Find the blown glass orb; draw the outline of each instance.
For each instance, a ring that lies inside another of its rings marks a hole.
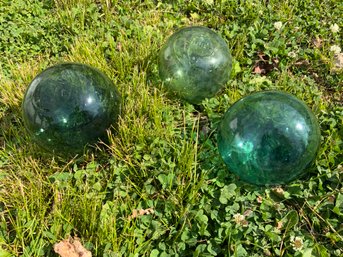
[[[232,64],[232,59],[227,44],[217,33],[206,27],[195,26],[193,27],[187,27],[180,30],[175,33],[170,37],[162,48],[159,54],[159,62],[158,64],[160,77],[168,91],[185,100],[191,103],[198,103],[207,98],[213,97],[228,80],[231,72]]]
[[[104,139],[106,135],[106,130],[116,123],[120,110],[120,97],[118,92],[111,80],[100,71],[90,66],[76,63],[65,63],[50,67],[36,76],[30,84],[27,90],[22,104],[24,124],[36,143],[45,149],[60,155],[68,155],[82,152],[86,146],[95,143],[100,139]]]
[[[266,91],[252,94],[238,101],[227,110],[218,129],[218,147],[221,155],[229,170],[240,177],[240,179],[251,184],[262,185],[286,184],[304,174],[306,169],[315,158],[320,144],[320,130],[319,125],[315,117],[309,108],[301,101],[290,94],[276,91]]]

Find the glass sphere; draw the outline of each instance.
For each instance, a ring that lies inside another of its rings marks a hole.
[[[261,185],[265,185],[284,184],[291,181],[304,174],[306,169],[315,158],[320,144],[320,130],[319,125],[315,117],[309,108],[301,101],[290,94],[276,91],[266,91],[252,94],[243,98],[230,107],[223,117],[218,129],[218,147],[221,155],[229,170],[240,177],[244,181],[252,184]]]
[[[30,84],[25,94],[22,106],[24,123],[27,129],[32,136],[35,142],[46,150],[51,151],[59,155],[72,154],[83,152],[85,146],[96,142],[106,136],[106,130],[116,123],[120,110],[120,97],[118,92],[111,80],[100,71],[87,65],[75,63],[65,63],[50,67],[36,76]]]
[[[159,54],[159,73],[166,89],[179,97],[191,103],[198,103],[207,98],[213,97],[228,80],[231,72],[232,64],[232,59],[227,44],[217,33],[206,27],[195,26],[181,29],[175,33],[170,37],[162,48]]]

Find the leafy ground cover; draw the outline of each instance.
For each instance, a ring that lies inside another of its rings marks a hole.
[[[217,0],[195,1],[178,0],[172,1],[50,0],[0,0],[0,256],[55,256],[53,245],[69,236],[77,236],[85,247],[95,256],[321,256],[341,256],[343,252],[343,192],[342,185],[343,163],[343,75],[339,60],[342,44],[343,18],[343,4],[341,0],[245,1]],[[256,187],[243,183],[228,171],[219,156],[216,146],[217,125],[227,108],[240,98],[252,92],[269,89],[283,90],[295,95],[306,102],[318,118],[322,132],[321,148],[308,176],[281,187]],[[48,66],[65,61],[74,61],[90,64],[105,72],[116,84],[123,97],[122,115],[116,134],[109,133],[109,144],[100,144],[97,150],[68,160],[50,156],[33,144],[23,126],[20,107],[25,89],[34,76]],[[156,59],[158,51],[169,35],[182,26],[204,25],[218,32],[227,42],[234,58],[233,73],[225,88],[215,97],[195,106],[167,96],[158,78]]]

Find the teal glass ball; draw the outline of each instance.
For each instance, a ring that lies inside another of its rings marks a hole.
[[[65,63],[50,67],[36,76],[30,84],[25,94],[22,106],[24,124],[36,143],[45,149],[58,155],[65,155],[81,153],[87,145],[95,144],[99,139],[105,139],[108,129],[115,124],[120,113],[120,108],[121,98],[116,88],[110,79],[104,74],[98,70],[90,66],[76,63]]]
[[[242,180],[249,183],[259,185],[268,185],[285,184],[305,174],[307,168],[315,158],[320,144],[320,129],[317,120],[309,108],[300,100],[290,94],[276,91],[266,91],[252,94],[241,99],[231,106],[225,114],[218,128],[218,146],[219,152],[223,159],[229,170],[235,174]]]
[[[191,103],[199,103],[206,98],[212,98],[225,84],[229,79],[232,67],[232,60],[229,49],[225,41],[217,33],[206,27],[195,26],[184,28],[178,31],[171,36],[160,50],[158,64],[160,77],[167,90],[173,94]]]

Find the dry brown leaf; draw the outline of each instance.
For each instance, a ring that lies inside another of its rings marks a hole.
[[[276,227],[278,230],[282,230],[281,229],[283,226],[283,222],[282,221],[278,221],[276,225]]]
[[[262,196],[258,196],[256,200],[257,200],[258,203],[262,203],[263,199]]]
[[[277,69],[279,63],[279,59],[277,58],[271,58],[263,53],[264,52],[258,52],[257,55],[259,59],[259,60],[256,61],[254,66],[253,69],[253,73],[258,74],[264,75],[270,72],[275,69]]]
[[[249,223],[247,220],[243,220],[241,223],[241,224],[243,227],[247,227]]]
[[[257,52],[257,55],[261,61],[268,61],[269,60],[269,56],[268,58],[263,52]]]
[[[249,216],[254,212],[250,209],[246,210],[243,214],[245,216]]]
[[[293,64],[296,66],[306,67],[310,65],[309,61],[307,60],[300,60],[296,62]]]
[[[312,40],[312,42],[314,46],[314,47],[319,48],[323,45],[322,44],[323,40],[317,36],[316,38]]]
[[[121,42],[118,42],[116,46],[116,48],[120,53],[122,50],[122,46]]]
[[[132,216],[131,214],[128,218],[129,220],[145,215],[153,214],[154,213],[154,209],[153,208],[150,208],[146,209],[139,209],[141,210],[134,209],[132,212]]]
[[[54,251],[62,257],[92,257],[92,256],[91,252],[86,249],[81,243],[79,238],[75,237],[73,238],[69,238],[59,242],[54,245]]]
[[[254,70],[253,73],[258,74],[265,74],[265,70],[260,68],[261,67],[257,66],[255,68],[254,66]]]
[[[278,186],[278,187],[273,188],[273,190],[276,194],[283,195],[284,195],[284,191],[282,187]]]
[[[335,68],[339,69],[343,69],[343,53],[338,53],[340,54],[337,54],[334,56],[335,60],[335,64],[334,62]]]
[[[267,249],[264,250],[264,255],[267,256],[272,256],[272,253]]]

